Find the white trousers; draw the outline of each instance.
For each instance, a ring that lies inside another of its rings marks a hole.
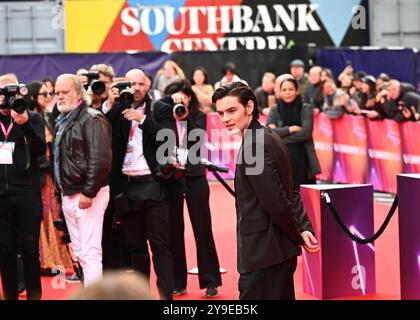
[[[102,261],[102,237],[104,214],[108,204],[110,195],[108,186],[101,188],[96,197],[93,199],[91,207],[87,209],[79,209],[79,203],[80,193],[74,194],[70,196],[62,196],[62,206],[67,226],[70,236],[72,244],[72,248],[74,255],[79,261],[82,267],[84,276],[84,287],[88,286],[101,279],[103,274]]]

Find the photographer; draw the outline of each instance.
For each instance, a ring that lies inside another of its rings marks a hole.
[[[200,150],[195,154],[189,154],[185,165],[186,171],[185,180],[173,182],[169,197],[169,229],[171,250],[174,266],[175,286],[174,295],[185,294],[187,283],[187,268],[184,237],[184,219],[183,210],[185,197],[197,247],[197,258],[199,273],[199,284],[201,289],[206,288],[205,297],[211,298],[218,295],[218,286],[222,285],[217,254],[211,226],[211,215],[209,203],[209,187],[204,166],[200,164],[201,156]],[[166,87],[164,92],[165,96],[154,105],[157,110],[173,109],[175,119],[180,120],[178,134],[181,147],[189,150],[195,142],[189,140],[185,146],[182,141],[187,141],[190,132],[195,129],[200,129],[198,136],[200,147],[203,142],[206,130],[206,114],[199,111],[199,103],[195,94],[187,80],[177,80]],[[159,118],[159,113],[155,110],[155,116]],[[190,161],[194,156],[196,161]]]
[[[388,88],[382,91],[382,95],[385,101],[384,106],[387,118],[393,119],[398,122],[411,121],[420,121],[420,96],[415,92],[415,88],[410,84],[402,83],[397,80],[389,80]]]
[[[0,78],[0,123],[1,129],[0,142],[0,267],[4,297],[9,300],[18,300],[17,247],[19,242],[19,251],[23,258],[24,272],[28,300],[41,299],[42,292],[40,277],[39,244],[40,225],[42,218],[42,206],[40,180],[40,170],[36,159],[46,153],[45,132],[43,120],[38,114],[24,109],[24,100],[14,92],[12,85],[16,88],[17,83],[8,77],[4,76]]]
[[[81,72],[78,73],[78,76],[82,84],[86,89],[88,94],[92,101],[91,106],[92,108],[100,110],[103,103],[107,100],[109,87],[113,83],[115,74],[113,67],[109,65],[103,64],[96,64],[91,67],[89,71]]]
[[[170,127],[174,131],[176,127],[171,108],[164,109],[155,106],[156,118],[159,123],[158,125],[151,115],[151,103],[145,74],[140,69],[132,69],[125,76],[131,86],[132,101],[129,105],[125,104],[128,99],[120,97],[126,89],[119,87],[118,83],[111,84],[108,99],[103,105],[103,109],[112,125],[112,143],[113,161],[110,181],[111,195],[117,215],[116,221],[119,225],[130,254],[132,268],[150,277],[150,259],[147,243],[148,239],[153,255],[154,267],[161,299],[170,300],[173,287],[173,277],[172,260],[169,246],[168,229],[168,207],[163,183],[158,176],[159,166],[156,155],[160,144],[155,140],[159,130]]]

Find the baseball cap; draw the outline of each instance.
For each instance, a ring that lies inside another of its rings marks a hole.
[[[292,61],[290,65],[292,68],[292,66],[301,67],[305,67],[305,63],[301,60],[300,59],[296,59]]]

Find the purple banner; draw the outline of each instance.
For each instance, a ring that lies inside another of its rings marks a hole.
[[[418,197],[420,193],[420,174],[415,175],[398,175],[399,218],[400,268],[401,292],[401,300],[420,300],[420,235],[419,231],[420,221],[420,216],[418,206]]]
[[[27,83],[34,80],[41,80],[47,77],[55,78],[61,74],[66,73],[76,73],[77,69],[84,68],[89,69],[92,65],[101,63],[110,64],[114,67],[116,76],[124,76],[127,71],[134,68],[140,68],[154,75],[162,66],[165,61],[171,57],[168,54],[157,52],[145,53],[131,54],[121,53],[109,54],[105,53],[97,54],[58,54],[36,55],[0,56],[0,74],[11,73],[15,73],[21,83]]]
[[[416,122],[406,122],[401,125],[402,141],[403,156],[404,168],[404,173],[420,173],[420,139],[415,137],[420,137],[420,123]]]
[[[369,50],[357,49],[335,49],[319,49],[317,55],[317,63],[323,67],[330,68],[336,77],[343,71],[348,60],[352,61],[353,65],[355,71],[364,71],[376,77],[381,73],[384,72],[392,77],[404,82],[408,82],[414,84],[416,83],[415,72],[414,73],[415,68],[416,52],[412,49],[394,49],[396,50],[388,49]]]
[[[420,92],[420,53],[419,51],[416,55],[416,79],[417,87],[417,91]]]
[[[372,244],[360,245],[352,241],[341,229],[330,212],[326,204],[321,198],[321,192],[328,192],[329,195],[345,225],[349,228],[351,232],[361,238],[366,238],[374,233],[373,208],[373,187],[366,185],[319,185],[315,186],[301,186],[302,201],[314,228],[321,246],[321,251],[313,255],[303,254],[304,292],[315,296],[321,299],[326,299],[355,296],[360,296],[375,293],[375,248]]]

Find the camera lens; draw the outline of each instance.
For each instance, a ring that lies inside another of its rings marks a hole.
[[[127,90],[123,90],[120,92],[119,101],[122,106],[126,108],[131,106],[134,101],[134,97],[130,89],[125,89]]]
[[[182,104],[176,104],[173,109],[173,114],[174,112],[175,117],[177,120],[181,120],[185,119],[188,115],[188,111],[186,107]]]
[[[20,114],[24,113],[27,107],[26,101],[24,99],[20,98],[16,98],[12,97],[10,100],[10,105],[11,103],[12,108],[16,113]]]
[[[103,82],[98,80],[94,80],[91,84],[91,89],[94,95],[99,96],[100,96],[106,91],[106,87],[104,83]]]

